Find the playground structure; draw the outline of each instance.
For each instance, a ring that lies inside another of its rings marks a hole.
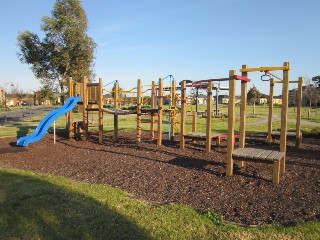
[[[162,143],[163,121],[163,113],[168,113],[169,123],[169,131],[168,129],[169,138],[173,139],[175,133],[174,128],[176,122],[177,106],[178,96],[176,92],[176,84],[173,79],[171,85],[166,87],[163,84],[163,79],[159,78],[159,83],[156,85],[154,81],[149,85],[143,86],[142,82],[139,78],[137,82],[137,87],[127,91],[119,88],[118,80],[114,82],[113,90],[109,91],[103,87],[102,79],[100,78],[98,83],[88,83],[88,79],[84,76],[82,83],[72,81],[72,78],[69,78],[69,97],[76,96],[80,96],[82,101],[78,102],[78,107],[83,116],[81,121],[73,121],[73,115],[71,111],[68,116],[68,126],[69,138],[83,135],[88,139],[90,135],[94,134],[99,136],[99,142],[103,143],[103,114],[108,113],[114,115],[114,142],[118,142],[119,124],[119,115],[137,114],[136,138],[139,143],[142,139],[149,140],[156,140],[159,147]],[[104,91],[111,93],[114,99],[108,100],[113,103],[114,108],[104,108],[103,101],[106,100],[103,96]],[[119,104],[128,102],[136,105],[134,110],[121,110]],[[144,108],[145,103],[144,96],[150,90],[150,108]],[[119,97],[120,93],[122,94],[127,93],[134,94],[137,96],[130,99],[124,99]],[[169,98],[169,108],[163,108],[163,99]],[[98,122],[95,126],[93,114],[97,114]],[[90,128],[98,128],[98,132],[89,131]],[[141,126],[146,124],[150,125],[149,130]],[[148,137],[142,132],[149,132]],[[171,93],[167,95],[163,92],[168,91]],[[90,114],[92,120],[90,123]]]
[[[235,71],[233,70],[229,72],[230,78],[229,84],[230,90],[228,116],[228,124],[227,155],[226,172],[227,176],[233,176],[233,161],[238,160],[239,162],[238,167],[244,167],[244,161],[259,162],[270,164],[273,164],[273,175],[272,179],[273,183],[279,184],[280,180],[280,174],[284,174],[285,170],[287,131],[288,98],[289,92],[289,76],[290,66],[288,62],[284,62],[283,66],[277,67],[270,67],[250,68],[246,65],[243,65],[241,71],[243,77],[248,77],[248,72],[283,71],[282,90],[282,99],[281,122],[280,145],[280,150],[278,151],[250,148],[245,148],[245,139],[246,129],[245,131],[246,115],[247,89],[247,81],[243,80],[241,82],[241,95],[240,118],[240,127],[239,148],[234,151],[234,135],[235,113],[235,101],[236,83],[234,77],[232,80],[231,76],[235,75]]]
[[[287,132],[287,137],[290,138],[295,138],[295,145],[298,149],[300,146],[302,141],[301,122],[301,115],[302,95],[302,91],[303,77],[298,77],[300,78],[296,81],[289,81],[289,83],[298,83],[297,97],[296,101],[297,103],[296,130],[295,132]],[[283,80],[279,77],[274,74],[267,72],[266,74],[270,75],[276,78],[278,80],[274,80],[274,78],[270,78],[270,84],[269,103],[269,107],[268,128],[268,133],[267,140],[270,145],[272,141],[273,141],[275,137],[280,137],[281,133],[280,131],[272,131],[272,127],[273,107],[273,103],[274,85],[283,83]]]
[[[228,78],[211,79],[194,81],[184,80],[180,82],[181,95],[177,94],[176,82],[173,78],[169,86],[164,86],[162,77],[157,84],[153,81],[151,85],[142,86],[142,81],[138,79],[136,88],[126,91],[119,88],[118,81],[115,81],[113,90],[108,92],[113,93],[113,101],[114,108],[104,108],[103,103],[104,98],[103,92],[108,90],[103,88],[101,77],[98,83],[89,83],[85,76],[82,83],[74,82],[69,77],[69,97],[65,105],[59,109],[53,111],[41,121],[35,132],[29,136],[20,138],[16,145],[25,146],[41,139],[54,120],[63,114],[68,113],[68,129],[69,137],[84,135],[88,139],[91,134],[98,135],[99,143],[103,143],[103,112],[114,114],[114,142],[118,141],[118,115],[133,114],[137,116],[136,139],[139,143],[142,139],[157,140],[158,147],[162,144],[163,124],[163,116],[166,112],[169,119],[168,139],[173,139],[175,134],[174,126],[178,124],[177,117],[178,101],[181,101],[180,136],[180,149],[185,149],[185,139],[200,140],[206,140],[206,152],[211,152],[212,139],[217,139],[217,145],[220,145],[221,138],[220,134],[212,134],[212,103],[213,99],[212,92],[215,88],[214,82],[229,81],[228,125],[226,175],[232,177],[234,160],[238,161],[239,167],[244,167],[244,161],[273,164],[273,173],[272,182],[278,184],[280,180],[280,175],[285,173],[286,147],[288,134],[287,129],[288,102],[289,96],[289,83],[298,83],[297,110],[297,120],[295,136],[296,140],[296,146],[300,147],[302,135],[300,130],[301,112],[302,78],[296,81],[289,81],[290,64],[286,61],[283,66],[275,67],[248,68],[246,64],[240,69],[241,75],[237,75],[235,70],[230,70]],[[264,72],[260,80],[270,81],[270,96],[268,130],[268,143],[271,143],[274,135],[272,131],[273,89],[275,83],[282,84],[282,101],[281,118],[280,147],[279,151],[251,148],[245,148],[246,126],[247,84],[251,80],[247,77],[249,72]],[[200,133],[196,132],[197,112],[193,113],[192,133],[185,133],[186,116],[188,99],[187,94],[187,87],[200,86],[207,89],[207,108],[206,133]],[[241,81],[240,127],[239,132],[239,148],[234,149],[235,137],[235,96],[237,79]],[[135,110],[121,110],[118,104],[122,102],[136,103]],[[82,115],[82,121],[73,121],[73,114],[71,110],[77,105]],[[124,99],[119,97],[119,93],[125,93],[136,94],[136,98]],[[150,91],[150,107],[146,109],[144,95]],[[163,108],[163,102],[165,98],[170,100],[169,108]],[[283,71],[283,77],[281,78],[274,74],[273,71]],[[98,132],[89,131],[90,128],[98,128]],[[144,128],[142,124],[150,124],[149,129]],[[97,123],[93,122],[95,113],[98,119]],[[143,135],[144,131],[148,132],[147,136]],[[93,119],[90,123],[90,114]],[[272,77],[277,78],[276,82]]]
[[[185,80],[181,82],[181,113],[180,136],[180,148],[183,149],[185,148],[185,139],[190,139],[194,141],[199,140],[205,141],[206,152],[211,152],[212,140],[216,140],[216,146],[220,146],[221,142],[222,134],[216,133],[212,133],[212,117],[213,94],[212,90],[216,90],[216,108],[215,113],[217,117],[218,113],[217,100],[218,99],[217,95],[219,91],[219,89],[224,90],[229,90],[229,88],[221,88],[219,83],[224,81],[228,82],[231,78],[219,78],[215,79],[200,80],[192,82],[191,80]],[[186,118],[186,91],[187,87],[203,88],[207,88],[206,113],[206,132],[204,133],[196,131],[197,116],[197,112],[193,113],[192,132],[187,133],[185,132]],[[251,81],[245,77],[237,75],[232,76],[232,78],[239,80],[241,79],[247,81]],[[218,86],[214,86],[215,82],[219,82]]]
[[[49,128],[55,121],[57,119],[61,116],[69,112],[75,107],[77,103],[80,99],[80,97],[70,97],[63,106],[50,112],[46,117],[44,117],[37,127],[33,133],[27,136],[20,137],[17,141],[16,144],[17,146],[21,146],[25,147],[32,143],[36,142],[42,139],[46,134]]]

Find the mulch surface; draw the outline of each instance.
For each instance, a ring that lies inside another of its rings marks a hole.
[[[246,167],[240,169],[235,166],[234,177],[225,177],[226,153],[226,142],[223,140],[221,148],[213,147],[212,153],[205,153],[202,143],[196,145],[188,144],[186,150],[180,150],[178,143],[174,144],[164,140],[164,146],[158,147],[152,142],[135,143],[134,134],[120,134],[120,143],[114,144],[108,137],[101,146],[94,138],[87,141],[59,138],[57,144],[53,145],[53,137],[50,133],[41,141],[24,148],[15,146],[16,138],[6,138],[0,139],[0,167],[5,167],[29,170],[42,173],[49,173],[66,177],[79,182],[107,184],[124,190],[138,198],[153,204],[159,204],[178,203],[190,206],[200,211],[211,209],[221,214],[225,220],[250,225],[269,223],[291,224],[311,220],[320,220],[320,139],[304,139],[301,149],[296,149],[293,142],[288,142],[287,153],[286,172],[279,185],[272,184],[272,165],[256,163],[246,163]],[[279,149],[278,143],[267,147],[264,139],[247,139],[247,147],[253,146],[258,148]]]

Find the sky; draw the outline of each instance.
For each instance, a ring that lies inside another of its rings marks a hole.
[[[266,1],[250,0],[106,0],[83,0],[82,5],[87,14],[89,25],[88,34],[97,44],[95,66],[96,81],[101,77],[105,85],[115,80],[119,80],[120,87],[127,89],[135,87],[137,79],[141,79],[144,85],[172,74],[177,82],[186,79],[196,80],[228,77],[229,70],[235,70],[240,74],[239,70],[244,63],[251,67],[274,66],[282,66],[284,62],[290,62],[290,80],[296,80],[300,76],[310,78],[320,74],[320,21],[319,16],[320,0],[270,0]],[[17,44],[17,37],[20,32],[27,30],[43,36],[40,27],[42,17],[51,15],[55,0],[12,0],[1,1],[0,16],[0,86],[4,86],[8,91],[11,83],[28,92],[40,89],[40,83],[34,76],[29,66],[20,62],[17,56],[19,50]],[[248,73],[252,80],[248,87],[256,86],[263,93],[268,94],[269,84],[260,80],[261,73]],[[275,94],[281,94],[281,86],[276,86]],[[289,88],[295,88],[296,84],[291,84]],[[274,72],[281,76],[282,72]],[[167,79],[165,85],[170,85]],[[220,85],[226,87],[226,82]]]

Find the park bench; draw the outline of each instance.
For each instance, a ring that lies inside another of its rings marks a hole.
[[[273,183],[275,183],[279,184],[280,176],[280,162],[284,160],[285,154],[284,152],[270,150],[251,148],[238,148],[232,152],[232,156],[234,160],[242,161],[257,162],[269,164],[273,164],[273,175],[272,179]]]
[[[196,132],[189,132],[188,134],[184,134],[184,137],[187,139],[197,140],[201,140],[205,141],[206,139],[206,133]],[[216,139],[216,146],[220,146],[221,144],[221,138],[220,134],[211,134],[211,138],[214,139]]]

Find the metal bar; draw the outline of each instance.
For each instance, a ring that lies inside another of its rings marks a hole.
[[[237,80],[241,80],[244,81],[249,82],[252,80],[248,78],[249,77],[238,75],[234,75],[233,78]]]

